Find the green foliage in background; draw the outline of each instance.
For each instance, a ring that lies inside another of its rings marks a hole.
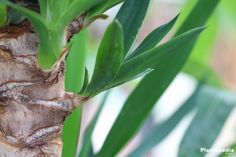
[[[77,148],[82,110],[82,106],[78,109],[66,120],[63,132],[63,140],[64,144],[63,153],[63,157],[109,157],[116,156],[134,136],[143,125],[146,120],[150,115],[153,108],[170,84],[186,63],[184,70],[201,80],[205,73],[209,72],[215,77],[206,83],[219,85],[218,80],[213,71],[209,63],[210,51],[217,29],[217,19],[210,17],[221,0],[207,0],[189,1],[184,9],[183,14],[178,15],[169,22],[153,30],[135,50],[131,49],[147,12],[150,0],[99,0],[39,0],[40,8],[40,13],[31,10],[20,6],[6,0],[0,0],[0,14],[3,14],[1,21],[1,26],[6,22],[4,5],[8,6],[27,17],[34,27],[38,35],[40,42],[38,52],[38,60],[41,67],[45,70],[50,69],[64,53],[68,53],[66,59],[66,75],[65,82],[66,90],[84,96],[88,98],[92,98],[102,92],[140,77],[144,76],[128,97],[118,116],[109,132],[103,145],[100,151],[94,154],[91,139],[97,120],[105,103],[107,96],[104,98],[96,114],[87,128],[82,141],[82,147],[77,154]],[[179,147],[178,157],[188,157],[190,153],[192,157],[206,156],[198,150],[203,146],[210,148],[215,141],[224,125],[236,102],[236,94],[207,85],[200,84],[191,97],[168,119],[162,123],[152,127],[139,145],[129,155],[129,157],[140,157],[144,155],[151,149],[162,141],[181,121],[190,111],[195,111],[193,119],[186,132]],[[97,18],[105,17],[104,11],[122,2],[123,3],[116,17],[107,28],[104,34],[97,53],[93,74],[91,79],[88,78],[88,74],[85,63],[86,58],[87,32],[86,27]],[[85,17],[84,26],[83,30],[73,36],[69,43],[64,43],[65,33],[65,28],[71,23],[74,18],[84,15]],[[162,44],[159,43],[174,26],[177,20],[177,30],[173,38]],[[202,31],[203,33],[199,41],[197,41]],[[205,137],[206,132],[211,136]],[[192,51],[195,53],[190,57]],[[210,24],[207,22],[210,18]],[[200,53],[199,50],[205,50]]]

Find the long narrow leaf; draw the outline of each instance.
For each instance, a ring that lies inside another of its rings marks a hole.
[[[62,48],[61,41],[62,38],[58,38],[60,34],[61,35],[64,35],[59,33],[58,34],[58,30],[53,30],[49,31],[46,21],[37,13],[33,11],[15,4],[9,1],[3,0],[0,1],[0,2],[9,6],[29,19],[35,29],[37,34],[39,38],[40,43],[38,53],[38,62],[40,66],[44,69],[50,69],[54,63],[55,63],[59,56]]]
[[[66,64],[65,85],[65,89],[68,91],[72,92],[77,93],[81,90],[84,80],[85,62],[86,46],[87,34],[87,30],[84,30],[77,35],[75,35],[71,40],[71,48],[66,60]],[[66,119],[63,130],[63,157],[69,157],[67,156],[75,157],[77,150],[77,146],[80,130],[81,115],[82,111],[82,107],[81,107],[75,111]]]
[[[102,2],[106,1],[108,0],[73,0],[70,4],[68,8],[62,13],[60,18],[58,20],[57,24],[63,23],[62,24],[63,26],[68,25],[72,20],[78,16],[79,16],[96,5]]]
[[[161,45],[156,48],[152,49],[133,58],[123,63],[118,74],[117,74],[116,78],[111,85],[111,86],[115,86],[124,83],[133,79],[141,73],[145,72],[149,69],[156,69],[158,70],[162,62],[170,57],[177,55],[182,52],[176,50],[182,49],[180,50],[185,49],[186,45],[187,45],[191,42],[191,39],[195,37],[201,32],[203,28],[198,28],[185,33],[171,40],[166,43]],[[188,44],[184,44],[187,43],[189,43]]]
[[[224,125],[224,124],[232,110],[235,106],[236,102],[236,96],[235,94],[219,90],[214,88],[206,87],[203,92],[198,95],[197,102],[200,105],[197,113],[186,132],[184,137],[181,142],[179,150],[178,157],[189,157],[190,153],[192,157],[204,157],[207,153],[201,151],[205,148],[210,148],[218,136],[220,132]]]
[[[91,154],[92,146],[92,134],[96,125],[98,118],[105,104],[109,94],[109,92],[107,92],[104,96],[98,109],[96,112],[96,113],[89,125],[85,131],[85,133],[82,145],[81,150],[78,157],[89,157],[90,152]]]
[[[153,48],[161,41],[174,25],[177,19],[178,19],[178,14],[176,17],[169,22],[157,28],[150,33],[144,40],[135,50],[135,51],[130,54],[127,58],[127,60],[136,56],[147,51],[148,50]]]
[[[150,0],[126,0],[123,4],[116,17],[121,24],[123,28],[124,32],[125,40],[124,53],[124,57],[125,57],[132,45],[134,41],[145,16],[147,12],[148,7],[150,2]]]
[[[180,49],[176,49],[172,56],[163,60],[156,68],[158,68],[146,76],[139,84],[129,97],[126,102],[123,108],[111,130],[108,135],[102,148],[98,154],[97,157],[108,156],[113,156],[120,151],[120,150],[129,140],[136,132],[142,124],[154,106],[156,102],[161,96],[168,86],[172,81],[181,69],[190,54],[193,47],[195,43],[196,39],[195,40],[189,41],[185,43],[185,47]],[[204,25],[212,12],[213,12],[216,5],[210,8],[205,15],[203,14],[205,20],[202,20],[202,17],[197,17],[193,20],[197,21],[195,22],[199,21],[198,25]],[[185,28],[180,28],[180,30],[189,30],[189,28],[193,28],[190,24],[188,27],[182,26]],[[191,20],[189,16],[186,21]],[[197,8],[202,6],[198,4]],[[196,12],[195,8],[192,12]],[[208,0],[206,1],[212,1]]]
[[[75,157],[76,155],[78,140],[80,132],[81,117],[82,113],[82,107],[78,107],[69,117],[68,116],[64,124],[62,136],[63,146],[62,157]]]
[[[184,63],[190,52],[192,47],[192,43],[195,41],[202,29],[198,29],[191,32],[191,36],[186,37],[188,40],[183,47],[183,45],[174,46],[176,51],[173,53],[169,53],[166,57],[159,61],[159,63],[155,70],[146,76],[131,94],[128,98],[126,102],[108,135],[102,148],[96,157],[113,156],[118,153],[121,149],[137,131],[148,115],[156,102],[180,70]],[[171,49],[168,45],[168,47],[163,46],[166,48]]]
[[[111,8],[116,5],[122,2],[123,1],[125,0],[110,0],[108,1],[104,1],[104,2],[97,5],[90,9],[88,12],[87,18],[91,18],[100,14]]]
[[[130,157],[141,157],[145,155],[148,151],[162,141],[170,132],[174,130],[174,129],[184,117],[198,105],[196,102],[198,100],[196,100],[201,90],[202,85],[200,85],[190,98],[168,119],[162,123],[160,124],[155,125],[154,127],[150,128],[150,130],[146,135],[142,141],[137,147],[129,156]]]
[[[2,27],[6,24],[7,20],[7,8],[4,4],[0,4],[0,27]]]
[[[176,36],[183,33],[184,32],[193,28],[198,27],[205,23],[208,19],[217,6],[220,1],[221,0],[198,0],[198,1],[191,12],[190,13],[186,19],[178,30],[176,34]]]
[[[87,91],[89,95],[93,95],[105,87],[108,83],[114,79],[116,75],[120,68],[121,62],[122,64],[124,44],[123,33],[122,28],[118,21],[115,20],[107,29],[103,38],[100,45],[97,56],[96,61],[95,67],[93,75],[91,82],[88,87]]]

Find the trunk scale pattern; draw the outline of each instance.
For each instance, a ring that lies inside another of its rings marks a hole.
[[[51,71],[47,72],[41,70],[37,63],[37,54],[38,40],[36,34],[26,25],[22,24],[21,26],[8,26],[5,28],[0,28],[0,157],[60,157],[62,148],[61,135],[64,120],[76,107],[84,99],[70,92],[66,92],[64,88],[65,66],[63,57],[57,62]]]

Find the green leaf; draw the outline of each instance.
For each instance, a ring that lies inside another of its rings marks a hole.
[[[232,156],[236,154],[236,152],[232,153],[225,152],[223,153],[218,157],[234,157]],[[233,144],[230,146],[225,149],[229,148],[234,150],[235,152],[236,150],[236,143],[234,144]]]
[[[151,111],[154,105],[181,69],[188,57],[195,43],[196,39],[191,40],[193,41],[187,41],[181,49],[176,49],[175,53],[171,53],[172,55],[162,60],[160,64],[155,68],[158,68],[146,76],[139,84],[131,94],[128,98],[123,108],[111,130],[108,135],[102,148],[98,154],[97,157],[108,156],[114,156],[129,140],[136,132],[142,124]],[[203,15],[205,20],[202,20],[202,17],[198,17],[194,18],[194,21],[198,22],[198,18],[200,18],[198,25],[204,25],[206,21],[210,15],[209,13],[214,11],[214,7],[210,7],[210,10],[208,10],[206,15]],[[190,24],[187,28],[184,24],[182,29],[182,26],[179,30],[188,30],[193,27]],[[190,16],[187,21],[192,19]],[[195,12],[196,8],[192,11]],[[197,5],[201,8],[202,6]]]
[[[64,124],[62,136],[63,146],[62,157],[75,157],[76,155],[78,143],[78,141],[80,130],[82,108],[81,106],[78,108],[69,115],[65,121]]]
[[[135,50],[135,51],[130,54],[127,58],[127,60],[136,56],[147,51],[148,50],[153,48],[161,41],[174,25],[176,21],[177,20],[179,15],[176,16],[176,17],[169,22],[157,28],[150,33],[144,40]]]
[[[72,44],[70,50],[66,59],[66,67],[65,84],[66,90],[68,90],[75,93],[79,93],[83,85],[84,80],[85,68],[86,53],[87,35],[87,30],[83,30],[78,34],[74,36],[71,40],[70,44]]]
[[[122,27],[121,26],[117,20],[115,20],[107,29],[101,42],[98,52],[96,60],[96,62],[92,79],[86,91],[87,93],[88,91],[89,95],[93,95],[95,94],[104,88],[107,84],[113,80],[120,68],[121,63],[123,58],[123,51],[124,43]]]
[[[0,2],[9,6],[29,19],[36,31],[39,38],[40,46],[39,44],[38,55],[38,62],[42,69],[51,69],[52,66],[56,61],[60,55],[60,54],[62,50],[62,42],[64,35],[63,31],[60,31],[56,29],[49,29],[45,20],[37,13],[33,11],[15,4],[5,0],[1,0]],[[58,32],[62,32],[63,33],[58,33]]]
[[[206,153],[199,151],[203,148],[210,148],[218,136],[220,132],[224,125],[224,124],[236,103],[236,95],[233,93],[222,91],[214,88],[206,87],[203,92],[198,95],[197,102],[199,105],[198,110],[195,116],[187,130],[184,136],[180,145],[178,156],[181,157],[189,157],[189,153],[193,157],[205,157]]]
[[[105,92],[107,93],[105,94],[95,115],[87,128],[86,127],[84,138],[82,144],[81,150],[78,157],[89,157],[90,152],[91,154],[92,148],[92,142],[91,140],[92,134],[96,125],[98,118],[105,104],[109,94],[109,92]]]
[[[199,29],[194,29],[179,36],[169,41],[168,42],[157,47],[147,51],[123,63],[118,74],[117,75],[115,79],[111,84],[112,87],[126,82],[131,80],[135,78],[144,72],[145,72],[150,69],[159,69],[163,61],[164,60],[168,59],[173,56],[175,56],[179,53],[181,53],[182,52],[176,50],[181,49],[187,49],[187,45],[191,42],[192,39],[196,38],[200,31],[201,32],[203,28],[197,28]],[[156,68],[153,67],[155,66]]]
[[[130,157],[140,157],[145,156],[146,153],[152,148],[161,142],[167,135],[174,130],[174,129],[184,117],[198,105],[196,102],[199,94],[201,91],[202,85],[200,85],[195,91],[189,99],[175,112],[172,116],[162,123],[161,124],[157,124],[153,127],[149,129],[150,131],[146,133],[146,136],[140,141],[142,141],[137,147],[129,156]]]
[[[184,32],[193,28],[201,26],[207,21],[210,16],[217,6],[220,0],[198,0],[196,4],[193,8],[189,15],[188,15],[186,19],[178,30],[176,34],[176,36],[183,33]]]
[[[57,23],[55,24],[62,24],[62,26],[68,25],[72,20],[84,13],[88,10],[95,6],[96,5],[105,1],[109,1],[107,0],[73,0],[69,3],[71,4],[67,7],[63,13],[61,13],[61,17],[59,18]]]
[[[118,153],[121,149],[137,131],[140,127],[152,109],[154,105],[177,74],[180,70],[188,56],[191,51],[192,44],[196,39],[199,34],[202,30],[202,28],[198,29],[195,29],[184,34],[178,37],[167,44],[159,47],[159,54],[163,54],[167,55],[160,60],[159,60],[154,68],[155,70],[146,76],[130,95],[124,105],[120,113],[108,135],[102,148],[96,157],[113,156]],[[178,41],[184,41],[189,40],[184,44]],[[138,64],[142,63],[146,63],[146,60],[143,60]]]
[[[84,79],[83,85],[79,93],[77,94],[84,95],[83,93],[84,93],[89,83],[89,75],[88,70],[85,66],[85,70]]]
[[[96,16],[102,13],[116,5],[124,1],[125,0],[107,0],[109,1],[105,1],[95,6],[88,11],[87,18],[91,19],[92,18],[95,16]]]
[[[141,27],[143,20],[144,19],[147,12],[148,7],[150,2],[150,0],[126,0],[123,4],[116,17],[121,24],[123,28],[124,32],[125,41],[124,50],[124,58],[130,49],[135,39],[140,27]]]
[[[191,56],[188,61],[184,67],[183,71],[191,75],[200,80],[201,79],[207,74],[210,74],[208,80],[208,85],[210,82],[210,84],[219,86],[220,82],[216,75],[213,71],[211,63],[211,59],[214,45],[219,27],[219,21],[218,14],[213,14],[209,20],[208,23],[209,27],[202,34],[199,39],[194,48]],[[198,3],[198,1],[194,1],[188,0],[181,12],[180,18],[179,19],[177,23],[178,26],[183,23],[190,13],[192,8]],[[199,10],[200,9],[196,9],[194,14],[197,14],[194,16],[201,16],[199,17],[205,16],[206,12],[208,12],[208,10],[204,9],[200,12],[195,12]],[[213,1],[206,0],[205,3],[200,3],[197,5],[205,5],[200,7],[205,8],[207,2],[210,6],[211,5]],[[221,1],[221,3],[223,2],[225,1]],[[190,18],[189,16],[189,20],[190,22]]]
[[[7,7],[5,5],[1,4],[0,5],[0,27],[6,26],[5,25],[7,21]]]
[[[41,33],[45,33],[46,27],[46,25],[43,19],[39,14],[26,8],[22,7],[11,2],[6,0],[1,0],[0,3],[4,4],[11,7],[12,8],[25,16],[29,19],[32,24],[36,29],[37,31]]]
[[[71,92],[78,93],[81,89],[83,84],[84,78],[85,61],[86,51],[87,30],[83,30],[83,31],[76,35],[72,38],[70,43],[71,47],[70,51],[66,59],[66,69],[65,82],[65,86],[66,90]],[[75,157],[77,151],[77,147],[80,129],[81,115],[82,111],[82,107],[79,107],[81,108],[75,110],[66,120],[64,124],[63,133],[63,157],[69,157],[67,156]]]

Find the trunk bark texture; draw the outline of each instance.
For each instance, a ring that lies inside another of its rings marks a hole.
[[[64,120],[83,99],[71,93],[64,90],[64,77],[65,67],[63,58],[57,62],[52,71],[48,72],[42,71],[37,64],[37,54],[38,40],[36,34],[31,30],[29,26],[23,24],[20,26],[9,26],[0,29],[0,157],[60,157],[62,148],[61,135]]]

